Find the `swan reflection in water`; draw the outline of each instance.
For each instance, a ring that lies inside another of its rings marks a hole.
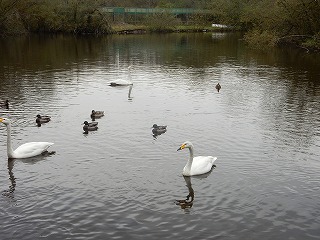
[[[14,199],[14,193],[16,185],[16,177],[15,179],[12,169],[13,171],[13,168],[15,160],[13,159],[8,159],[8,170],[10,183],[9,188],[8,190],[4,190],[2,194],[2,195],[7,197],[11,199]]]
[[[191,176],[193,177],[187,176],[183,176],[186,183],[187,189],[188,187],[188,192],[189,192],[185,199],[177,200],[175,200],[175,204],[181,207],[181,209],[189,209],[193,206],[195,195],[194,191],[192,187],[191,178],[198,179],[204,179],[208,177],[211,173],[214,168],[215,170],[216,165],[213,165],[213,168],[207,173],[201,175]]]
[[[194,196],[194,191],[192,187],[191,181],[191,177],[184,176],[184,179],[187,185],[186,185],[188,189],[189,193],[186,197],[186,199],[179,200],[175,200],[175,204],[181,207],[181,209],[185,209],[190,208],[193,206]]]
[[[8,159],[8,170],[10,183],[9,188],[8,190],[4,190],[2,193],[2,195],[14,200],[14,194],[16,187],[16,179],[14,175],[13,170],[14,165],[17,160],[18,159]],[[28,158],[23,158],[18,160],[20,161],[27,164],[35,164],[40,161],[45,160],[47,160],[48,157],[55,154],[55,151],[51,151],[53,152],[45,152],[42,154],[34,157]]]
[[[131,95],[132,90],[133,86],[134,85],[130,85],[129,88],[128,95],[128,99],[130,102],[133,98]]]

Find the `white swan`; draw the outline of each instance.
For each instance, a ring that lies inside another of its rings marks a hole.
[[[0,118],[0,122],[6,125],[7,129],[7,152],[8,158],[27,158],[36,156],[46,152],[49,147],[55,143],[45,142],[32,142],[26,143],[20,146],[15,150],[12,149],[11,136],[11,123],[9,119],[5,118]]]
[[[183,175],[185,176],[200,175],[209,172],[212,168],[214,163],[217,158],[218,157],[206,156],[200,156],[194,157],[193,154],[193,146],[191,142],[187,141],[181,145],[177,151],[181,150],[185,148],[189,148],[190,156],[190,157],[187,163],[183,169]]]
[[[130,66],[128,67],[129,73],[129,80],[119,79],[116,80],[112,82],[111,81],[109,85],[112,86],[124,86],[133,85],[132,81],[131,80],[131,72],[130,70],[132,66]]]

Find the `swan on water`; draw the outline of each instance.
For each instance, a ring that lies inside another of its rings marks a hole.
[[[15,150],[12,149],[11,134],[11,123],[9,119],[5,118],[0,118],[0,122],[6,125],[7,131],[7,154],[9,159],[16,158],[27,158],[36,156],[46,152],[49,147],[55,143],[47,142],[32,142],[26,143],[20,146]]]
[[[128,67],[129,73],[129,80],[122,79],[118,79],[111,82],[110,83],[109,85],[112,86],[124,86],[133,85],[132,81],[131,80],[131,72],[130,70],[132,66],[130,66]]]
[[[183,175],[185,176],[200,175],[209,172],[212,168],[217,157],[207,156],[200,156],[194,157],[194,148],[192,143],[188,141],[186,141],[176,150],[178,151],[187,148],[189,149],[189,153],[190,153],[189,159],[187,163],[183,169]]]

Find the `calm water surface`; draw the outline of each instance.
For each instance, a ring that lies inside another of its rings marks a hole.
[[[101,38],[65,36],[35,36],[0,40],[0,99],[2,103],[0,115],[12,119],[12,134],[14,146],[30,141],[52,141],[55,155],[8,161],[6,153],[6,130],[4,124],[0,125],[0,223],[0,239],[162,239],[319,239],[320,233],[320,106],[320,56],[292,50],[274,50],[264,53],[247,49],[237,35],[202,33],[197,34],[142,35],[134,36],[110,36]],[[188,158],[188,151],[176,151],[185,140],[193,141],[196,155],[211,155],[217,157],[216,168],[204,176],[183,178],[182,170]],[[92,109],[105,111],[106,115],[99,119],[99,131],[83,134],[81,123],[89,118]],[[133,80],[133,87],[110,87],[107,83],[120,78]],[[35,123],[35,117],[38,113],[52,116],[52,121],[38,128]],[[193,204],[186,208],[175,204],[175,200],[184,200],[190,192],[195,194]],[[166,133],[156,137],[152,136],[151,125],[169,125]],[[222,87],[219,94],[214,87],[219,81]],[[2,107],[5,99],[10,101],[9,109]],[[132,64],[131,75],[126,68]]]

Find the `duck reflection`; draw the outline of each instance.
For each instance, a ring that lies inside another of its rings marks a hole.
[[[14,176],[13,172],[13,168],[15,160],[13,159],[8,159],[8,170],[10,183],[9,188],[8,190],[4,190],[2,194],[3,195],[9,198],[14,199],[14,193],[16,185],[16,178]]]
[[[183,209],[191,208],[193,206],[194,196],[194,191],[192,187],[191,181],[191,177],[188,177],[184,176],[184,179],[186,183],[186,185],[188,189],[189,193],[186,197],[186,199],[179,200],[175,200],[176,205],[180,206],[182,210]]]
[[[9,109],[9,100],[6,100],[4,106],[5,104],[5,108],[8,109]]]

